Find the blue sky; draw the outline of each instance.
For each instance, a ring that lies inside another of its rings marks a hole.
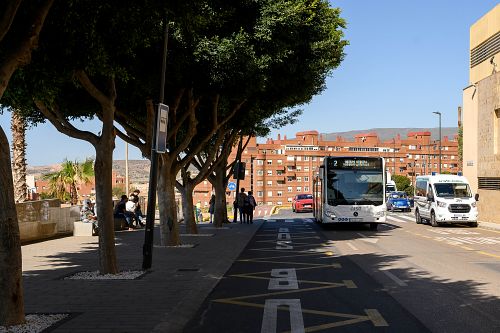
[[[310,104],[301,107],[304,111],[296,123],[272,132],[270,136],[275,137],[279,133],[292,137],[299,131],[315,129],[322,133],[374,128],[415,127],[437,127],[438,120],[432,111],[442,112],[442,127],[457,125],[457,107],[462,104],[462,89],[468,85],[469,29],[471,25],[496,5],[499,1],[487,0],[474,1],[458,0],[422,0],[416,1],[386,0],[376,1],[364,0],[331,0],[332,5],[342,9],[342,16],[347,22],[345,37],[351,43],[346,49],[345,60],[327,81],[326,88],[321,95],[315,96]],[[93,147],[87,142],[69,138],[59,133],[48,123],[29,130],[27,134],[27,158],[29,166],[61,163],[65,158],[72,160],[82,160],[95,154]],[[0,118],[0,124],[10,139],[10,113],[4,113]],[[124,159],[125,143],[118,139],[113,159]],[[99,122],[77,123],[79,127],[98,132],[100,127]],[[140,153],[135,147],[129,147],[129,159],[141,159]]]

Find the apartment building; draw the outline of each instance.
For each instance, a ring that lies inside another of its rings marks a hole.
[[[288,139],[279,135],[275,140],[270,138],[264,143],[258,143],[252,138],[242,155],[242,161],[246,163],[245,180],[240,181],[240,187],[244,187],[246,191],[252,190],[258,204],[283,205],[291,203],[292,199],[296,194],[312,192],[312,182],[325,156],[378,156],[386,158],[387,170],[395,175],[404,175],[412,179],[419,175],[439,171],[439,140],[431,140],[431,132],[410,132],[403,138],[399,135],[391,140],[381,141],[376,133],[357,134],[352,141],[339,137],[334,140],[326,140],[315,130],[296,133],[295,138]],[[456,174],[461,170],[461,164],[458,160],[458,141],[456,135],[451,139],[445,136],[442,141],[442,163],[441,172]],[[194,198],[195,203],[199,202],[204,206],[208,205],[212,188],[210,182],[204,182],[195,187]],[[227,190],[228,202],[232,202],[234,191]],[[230,161],[235,158],[235,151],[230,157]]]

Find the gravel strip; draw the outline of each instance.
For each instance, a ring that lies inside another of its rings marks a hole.
[[[132,280],[137,278],[141,276],[147,272],[143,271],[123,271],[116,274],[106,274],[102,275],[97,271],[85,271],[83,272],[78,272],[70,276],[63,278],[70,280]]]
[[[68,314],[43,314],[39,315],[25,315],[26,323],[24,324],[7,327],[3,326],[0,326],[0,333],[37,333],[42,331],[68,316]]]

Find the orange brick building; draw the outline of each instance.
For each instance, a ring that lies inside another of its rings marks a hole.
[[[257,143],[255,138],[252,138],[242,155],[242,161],[246,163],[245,180],[240,181],[240,187],[244,187],[246,191],[252,190],[258,204],[283,205],[290,204],[294,195],[301,193],[312,193],[312,181],[325,156],[378,156],[385,157],[387,170],[394,175],[404,175],[413,180],[415,176],[437,172],[439,168],[439,140],[432,140],[430,132],[409,132],[406,138],[396,137],[387,141],[381,141],[376,133],[357,134],[352,141],[339,137],[334,140],[326,140],[316,131],[305,131],[296,133],[296,137],[291,139],[282,138],[278,135],[277,139],[269,139],[264,143]],[[452,140],[445,136],[442,141],[442,164],[441,171],[456,174],[460,171],[462,166],[458,159],[458,140],[456,135]],[[200,202],[202,206],[207,206],[212,190],[212,186],[207,180],[197,186],[194,191],[194,203]],[[228,202],[233,202],[234,191],[227,190]],[[234,150],[229,159],[231,162],[235,157],[236,153]]]

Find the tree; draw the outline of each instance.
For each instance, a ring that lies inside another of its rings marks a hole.
[[[403,175],[392,175],[392,180],[394,180],[396,184],[396,188],[400,191],[404,191],[409,195],[413,195],[413,187],[411,184],[411,180],[407,177]]]
[[[25,202],[27,195],[26,170],[26,123],[22,116],[15,110],[12,110],[11,121],[12,143],[12,164],[14,188],[14,198],[15,202]]]
[[[78,191],[78,185],[85,184],[89,184],[92,180],[94,176],[93,164],[94,164],[93,159],[88,158],[83,162],[65,160],[61,165],[61,169],[58,171],[44,175],[44,179],[49,181],[50,193],[53,196],[63,201],[67,201],[69,197],[70,202],[74,205],[78,203],[79,194]]]
[[[0,237],[0,282],[0,325],[4,326],[20,324],[24,322],[24,305],[22,283],[22,266],[20,237],[14,198],[14,189],[11,176],[12,172],[8,141],[2,128],[0,126],[0,189]],[[46,0],[38,2],[26,2],[21,6],[22,0],[5,0],[0,5],[0,102],[13,74],[20,67],[29,63],[32,51],[36,48],[40,32],[54,0]]]

